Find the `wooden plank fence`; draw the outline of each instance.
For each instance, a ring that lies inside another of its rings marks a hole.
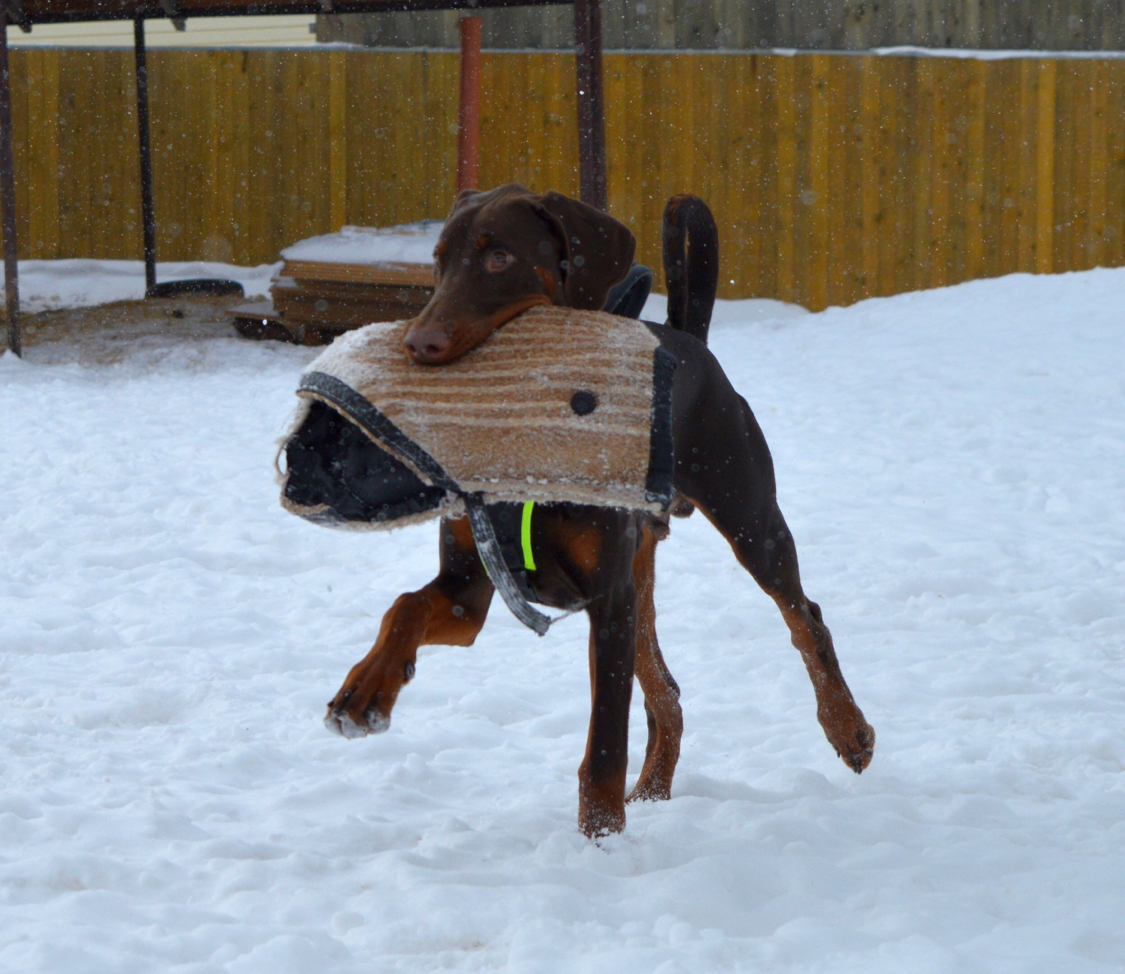
[[[1018,271],[1055,272],[1125,264],[1125,60],[1021,58],[994,60],[833,55],[613,54],[605,58],[610,211],[637,233],[641,261],[660,267],[660,215],[667,196],[690,189],[708,200],[720,224],[723,297],[777,297],[814,308]],[[152,50],[149,65],[159,259],[214,259],[246,264],[272,261],[287,243],[348,224],[384,225],[444,215],[454,194],[458,57],[440,52],[250,50],[236,51]],[[22,257],[142,257],[132,52],[16,48],[11,51],[15,148]],[[578,194],[573,58],[565,53],[496,53],[483,56],[482,186],[508,182]]]
[[[779,0],[601,0],[604,50],[766,50],[780,48],[860,51],[884,47],[969,48],[998,50],[1119,51],[1125,48],[1125,19],[1119,0]],[[411,12],[332,15],[323,13],[317,16],[318,39],[377,47],[458,49],[460,11],[415,11]],[[570,7],[481,8],[485,47],[512,49],[562,49],[575,42]]]

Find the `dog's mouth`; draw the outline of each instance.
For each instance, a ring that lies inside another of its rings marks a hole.
[[[409,322],[403,338],[404,348],[415,363],[425,365],[444,365],[455,361],[483,342],[502,326],[529,308],[553,303],[545,294],[530,295],[487,316],[455,320],[444,319],[440,314],[423,314]]]

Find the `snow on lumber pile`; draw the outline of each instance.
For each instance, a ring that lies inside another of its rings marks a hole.
[[[297,394],[304,399],[283,448],[286,458],[281,504],[292,512],[320,523],[388,527],[454,512],[462,502],[566,502],[658,511],[670,502],[672,486],[671,385],[675,362],[643,323],[599,312],[540,306],[522,313],[456,362],[436,367],[413,364],[401,345],[406,322],[374,324],[340,338],[307,368]]]
[[[443,223],[434,220],[387,228],[345,227],[338,232],[302,240],[282,251],[283,267],[270,288],[272,304],[244,305],[232,310],[239,321],[271,321],[283,326],[295,340],[308,344],[324,344],[337,334],[374,322],[391,321],[413,317],[426,304],[433,292],[432,253]]]

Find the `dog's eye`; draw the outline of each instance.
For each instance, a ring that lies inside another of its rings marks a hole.
[[[491,250],[486,257],[486,266],[489,271],[499,271],[504,269],[511,263],[513,259],[512,255],[502,250]]]

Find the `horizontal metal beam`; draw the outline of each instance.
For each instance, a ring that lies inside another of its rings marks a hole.
[[[23,0],[22,16],[26,25],[42,24],[147,19],[168,19],[167,7],[158,0],[146,0],[140,4],[118,0]],[[575,0],[333,0],[333,13],[370,13],[572,5]],[[183,18],[293,14],[315,15],[324,12],[321,0],[299,0],[295,3],[284,0],[267,0],[255,3],[241,3],[225,0],[179,0],[178,16]],[[10,22],[14,22],[9,8],[8,17]]]

